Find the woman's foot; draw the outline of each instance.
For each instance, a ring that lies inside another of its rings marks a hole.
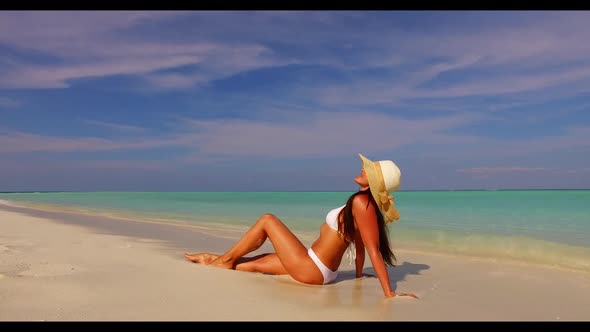
[[[208,264],[206,265],[208,265],[221,268],[230,269],[234,269],[234,261],[228,259],[223,257],[224,256],[219,256],[216,258]]]
[[[184,257],[188,260],[194,263],[205,264],[203,265],[208,265],[219,257],[219,255],[217,255],[209,253],[198,253],[192,254],[184,253]]]

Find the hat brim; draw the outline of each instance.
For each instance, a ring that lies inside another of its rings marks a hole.
[[[385,211],[383,206],[379,197],[379,193],[381,190],[385,191],[385,188],[382,188],[380,177],[383,175],[378,174],[378,170],[375,166],[375,163],[359,153],[359,156],[362,161],[362,166],[365,171],[369,183],[369,187],[371,194],[375,201],[380,211],[383,213],[387,220],[387,223],[399,220],[399,213],[396,208],[392,205],[389,206],[387,211]]]
[[[362,166],[367,176],[369,184],[369,188],[372,195],[378,205],[380,209],[382,209],[379,198],[378,194],[381,186],[377,172],[374,162],[370,160],[361,154],[359,152],[359,156],[362,161]]]

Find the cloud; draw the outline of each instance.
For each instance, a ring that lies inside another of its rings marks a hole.
[[[95,77],[102,77],[115,75],[134,74],[140,74],[162,69],[198,63],[199,57],[183,56],[178,56],[161,59],[150,58],[146,59],[133,59],[129,58],[110,62],[79,65],[63,66],[30,66],[20,67],[0,78],[0,88],[64,88],[69,86],[68,80]]]
[[[0,165],[0,171],[19,174],[29,174],[41,175],[51,177],[52,172],[59,170],[73,171],[84,170],[132,170],[151,171],[170,170],[175,164],[168,160],[86,160],[82,161],[76,160],[66,160],[35,156],[33,159],[29,158],[14,159],[3,161]]]
[[[190,121],[198,139],[200,153],[216,155],[253,156],[264,156],[270,158],[335,157],[351,155],[351,151],[368,153],[394,149],[405,145],[421,143],[438,144],[477,140],[473,137],[449,134],[448,130],[474,121],[478,117],[470,115],[451,116],[444,118],[410,120],[367,111],[357,111],[359,112],[317,113],[302,121],[300,116],[298,123],[286,121],[279,123],[273,123],[261,121],[235,120],[194,120]]]
[[[201,83],[206,81],[205,79],[201,79],[198,75],[174,74],[148,74],[143,77],[150,85],[152,87],[160,89],[165,89],[188,88],[193,86],[196,84]]]
[[[54,11],[50,12],[42,11],[8,11],[0,13],[0,41],[6,44],[13,45],[19,48],[76,58],[82,55],[92,54],[105,45],[95,45],[95,41],[102,41],[111,39],[112,35],[143,23],[160,21],[175,18],[184,15],[184,12],[166,11],[138,11],[134,12],[124,11]]]
[[[516,154],[527,152],[535,152],[552,151],[568,149],[581,147],[582,148],[590,148],[590,143],[587,138],[590,137],[590,126],[574,126],[564,129],[561,134],[549,135],[528,139],[514,140],[510,142],[504,142],[497,146],[507,153]]]
[[[112,13],[77,13],[67,12],[41,13],[0,13],[0,31],[10,31],[10,33],[0,33],[0,42],[17,48],[21,51],[38,52],[37,60],[45,56],[46,61],[30,60],[26,57],[8,56],[0,57],[0,69],[4,67],[0,82],[0,88],[22,89],[35,88],[67,88],[75,79],[104,77],[118,75],[136,75],[155,88],[187,88],[197,84],[230,76],[240,72],[259,68],[286,65],[294,60],[278,58],[269,48],[257,43],[238,43],[228,44],[204,39],[183,41],[158,40],[149,36],[135,37],[131,34],[120,33],[131,29],[140,29],[143,22],[160,21],[178,16],[184,13],[133,12],[129,13],[116,12]],[[165,73],[161,71],[193,65],[195,73]]]
[[[414,155],[421,155],[442,160],[460,160],[464,163],[472,164],[474,160],[495,160],[499,159],[515,160],[526,163],[530,157],[540,158],[549,164],[561,164],[584,163],[590,149],[590,144],[587,139],[590,134],[590,126],[579,126],[575,127],[567,127],[554,134],[549,134],[532,137],[507,139],[482,136],[478,136],[473,140],[465,140],[443,145],[434,149],[430,148],[425,150],[414,148]],[[550,157],[562,152],[569,156],[565,159],[557,159]],[[533,167],[529,165],[524,167]]]
[[[433,13],[411,13],[417,20],[425,20],[420,29],[395,22],[404,22],[401,14],[324,12],[146,12],[8,12],[0,14],[0,43],[20,49],[37,52],[55,59],[49,63],[28,60],[24,57],[0,57],[5,68],[0,83],[2,88],[65,88],[75,79],[103,77],[117,75],[135,75],[155,89],[185,89],[250,70],[293,64],[330,66],[350,75],[344,84],[307,83],[313,96],[322,103],[329,105],[355,104],[361,105],[398,103],[409,98],[442,98],[479,95],[498,95],[537,90],[590,78],[586,60],[590,55],[590,45],[578,41],[584,39],[590,16],[586,13],[438,13],[437,17],[447,19],[432,22]],[[493,69],[494,75],[477,75],[478,79],[463,78],[442,88],[420,88],[443,73],[473,69]],[[380,78],[363,71],[372,68],[381,68],[385,74]],[[470,21],[468,30],[465,24],[449,24],[459,16]],[[164,71],[187,66],[195,68],[176,72]],[[565,64],[570,67],[546,71]],[[224,29],[217,28],[222,21]],[[406,73],[397,73],[401,67]]]
[[[477,138],[450,134],[448,130],[474,121],[478,117],[470,115],[453,116],[442,118],[415,120],[402,119],[379,113],[360,112],[307,114],[305,118],[299,113],[285,113],[283,121],[276,123],[260,120],[226,119],[207,119],[203,120],[185,119],[178,125],[177,131],[164,137],[139,136],[135,135],[132,139],[111,139],[91,137],[64,138],[14,131],[0,132],[0,153],[29,152],[47,151],[52,152],[80,152],[153,149],[167,147],[183,147],[188,148],[198,155],[197,159],[205,157],[229,158],[244,158],[252,156],[263,156],[271,158],[332,157],[351,155],[351,151],[370,153],[418,143],[441,144],[474,140]],[[93,122],[111,129],[131,129],[108,123]],[[289,117],[298,121],[288,121]]]
[[[106,122],[94,120],[83,120],[83,122],[94,126],[98,126],[110,130],[117,132],[135,134],[142,133],[146,132],[146,128],[135,126]]]
[[[462,169],[458,169],[457,172],[463,173],[484,174],[509,173],[517,173],[544,172],[549,171],[549,169],[540,167],[529,167],[514,166],[510,167],[478,167]]]
[[[20,106],[21,104],[21,102],[11,98],[3,97],[0,96],[0,108],[15,108]]]
[[[84,122],[124,133],[134,133],[133,137],[121,138],[76,137],[72,138],[49,136],[17,131],[0,131],[0,153],[48,151],[46,152],[81,152],[127,150],[144,150],[177,147],[188,149],[188,158],[237,158],[260,157],[277,158],[336,157],[350,155],[351,151],[370,153],[397,149],[406,146],[441,146],[427,153],[431,155],[450,153],[468,155],[484,154],[488,156],[511,156],[566,149],[588,147],[587,139],[590,135],[590,127],[579,126],[565,129],[561,134],[508,141],[456,133],[456,129],[483,121],[486,117],[476,114],[459,114],[419,119],[407,119],[382,113],[359,110],[355,112],[327,112],[311,113],[283,112],[279,121],[235,119],[201,119],[179,118],[175,128],[167,134],[158,136],[148,135],[148,131],[138,127],[91,120]]]
[[[70,168],[79,169],[79,168],[86,169],[96,169],[94,168],[103,169],[127,169],[150,170],[160,170],[166,168],[167,165],[169,165],[169,161],[144,161],[122,160],[96,160],[92,161],[80,161],[72,162],[68,163]]]
[[[572,174],[585,173],[590,172],[590,168],[574,169],[561,169],[553,168],[537,167],[515,166],[510,166],[506,167],[479,167],[459,169],[456,171],[462,173],[480,174],[485,175],[489,174],[510,173],[547,173],[568,174]]]
[[[198,83],[202,83],[226,77],[244,71],[265,67],[285,65],[290,62],[274,58],[264,47],[256,46],[245,46],[227,47],[222,45],[214,46],[208,45],[210,49],[200,52],[169,54],[169,49],[163,53],[154,52],[140,56],[131,53],[115,57],[104,57],[98,60],[89,60],[80,64],[56,65],[28,65],[22,63],[14,66],[4,75],[0,79],[0,88],[64,88],[70,85],[70,81],[75,79],[104,77],[118,75],[139,75],[154,87],[168,88],[186,88]],[[202,65],[208,70],[194,74],[180,74],[158,73],[159,71],[190,65]],[[166,45],[160,45],[160,49],[166,49]]]
[[[261,157],[270,159],[323,158],[343,157],[358,152],[369,154],[395,150],[405,147],[412,147],[405,153],[417,156],[438,156],[446,158],[475,158],[520,157],[533,154],[589,148],[590,127],[580,126],[565,128],[559,134],[536,137],[506,140],[458,133],[461,128],[485,121],[487,117],[480,114],[466,113],[418,119],[410,119],[364,110],[341,112],[327,112],[309,113],[280,111],[274,110],[273,121],[266,117],[257,119],[206,119],[178,118],[167,134],[151,135],[147,128],[90,120],[85,120],[87,124],[103,127],[116,132],[134,134],[128,137],[110,138],[88,137],[58,137],[10,130],[0,131],[0,153],[125,151],[182,148],[186,154],[180,160],[187,163],[201,163],[214,158],[218,160],[235,160]]]
[[[531,73],[524,73],[500,72],[492,77],[484,74],[480,75],[475,78],[465,78],[458,82],[450,83],[434,88],[421,87],[420,85],[453,68],[457,69],[474,63],[478,60],[468,60],[462,59],[449,64],[442,64],[428,65],[423,69],[412,72],[402,79],[398,78],[394,81],[388,78],[376,77],[355,79],[351,82],[344,84],[332,84],[323,88],[314,88],[317,92],[311,94],[322,104],[329,105],[363,105],[386,104],[401,104],[406,100],[484,96],[491,96],[512,95],[520,93],[542,90],[561,85],[590,81],[590,66],[578,66],[553,72],[545,72],[541,70]],[[585,85],[580,87],[574,87],[575,91],[569,91],[569,95],[589,91],[588,87]],[[561,96],[562,92],[548,91],[555,97]],[[548,99],[545,94],[544,99]]]
[[[562,84],[571,83],[590,78],[590,67],[579,67],[568,70],[564,70],[556,73],[546,73],[524,74],[519,75],[507,74],[497,78],[474,81],[468,81],[460,84],[447,86],[443,88],[426,91],[417,91],[409,97],[451,97],[478,96],[512,94],[543,89]]]
[[[183,145],[187,144],[186,137],[156,138],[152,137],[139,137],[132,140],[96,138],[97,137],[80,137],[70,138],[58,137],[15,131],[4,131],[0,136],[0,153],[13,153],[36,152],[88,152],[103,151],[126,150],[141,150]]]
[[[573,86],[579,92],[588,92],[587,83],[590,78],[590,67],[586,59],[590,56],[590,45],[578,42],[584,38],[584,31],[590,27],[590,16],[586,13],[576,14],[572,13],[545,15],[530,13],[524,14],[499,24],[473,24],[467,29],[432,31],[438,27],[434,24],[417,31],[404,31],[396,27],[367,33],[360,30],[358,34],[366,33],[366,47],[357,47],[366,53],[356,65],[354,75],[348,75],[341,82],[310,87],[310,95],[323,105],[373,105],[377,104],[398,105],[407,100],[480,96],[501,96],[542,90],[546,92],[545,97],[564,93],[550,88],[580,83],[585,87]],[[434,86],[428,84],[441,79],[446,74],[452,74],[452,79]],[[362,71],[373,68],[380,68],[378,75],[373,71]],[[497,14],[498,22],[503,16]],[[538,98],[532,95],[529,99]]]

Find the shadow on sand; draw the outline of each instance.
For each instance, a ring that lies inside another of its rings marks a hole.
[[[400,265],[393,267],[388,267],[389,278],[393,292],[397,290],[397,283],[405,280],[407,275],[420,275],[422,270],[426,270],[430,268],[430,266],[425,264],[416,264],[409,262],[405,261]],[[335,281],[336,284],[343,281],[356,279],[355,270],[350,270],[348,271],[343,271],[339,272],[338,276]],[[365,274],[370,274],[376,276],[373,278],[377,278],[375,270],[371,267],[363,270]]]

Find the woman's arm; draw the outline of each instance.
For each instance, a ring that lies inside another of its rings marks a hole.
[[[368,197],[364,195],[357,195],[353,201],[353,214],[357,227],[357,229],[371,261],[374,269],[380,282],[385,296],[388,297],[393,297],[395,294],[390,287],[388,272],[379,249],[379,229],[377,223],[377,212],[372,204],[368,204]],[[357,264],[357,277],[358,275],[358,262]]]
[[[362,271],[363,272],[365,257],[365,248],[360,235],[360,232],[357,231],[355,235],[354,244],[355,242],[356,253],[356,257],[355,261],[356,267],[356,278],[361,278],[363,275]]]

